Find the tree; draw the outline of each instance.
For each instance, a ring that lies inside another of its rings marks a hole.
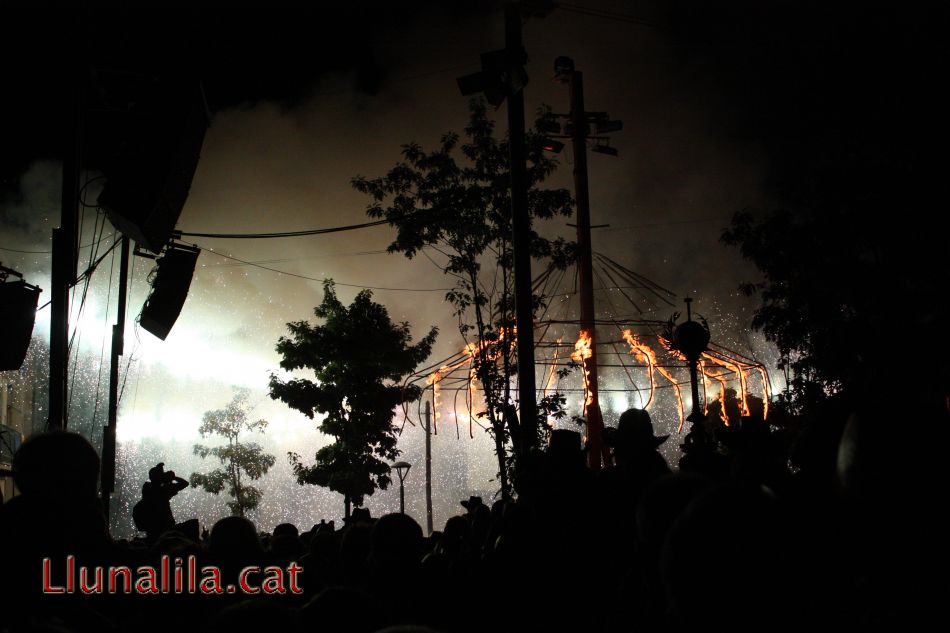
[[[509,471],[515,456],[510,451],[511,430],[505,421],[512,423],[511,377],[516,372],[513,261],[507,139],[495,139],[494,122],[488,117],[485,102],[477,98],[470,103],[470,119],[465,131],[466,141],[460,144],[460,135],[451,132],[442,137],[440,148],[426,153],[418,143],[402,145],[402,160],[384,176],[372,179],[356,176],[352,182],[355,189],[372,197],[366,213],[372,218],[385,218],[398,232],[388,251],[410,258],[422,254],[455,280],[455,288],[445,295],[459,321],[459,331],[472,355],[474,373],[483,388],[486,408],[479,415],[489,420],[488,430],[494,438],[502,496],[509,497]],[[537,220],[571,216],[572,200],[566,189],[542,189],[539,185],[556,169],[557,162],[543,150],[547,142],[541,130],[550,113],[542,109],[534,130],[526,136],[529,217]],[[532,256],[562,269],[576,259],[574,245],[561,239],[549,240],[531,232]],[[534,298],[535,309],[542,306],[540,297]]]
[[[745,288],[762,298],[754,323],[780,350],[791,389],[782,396],[795,413],[814,408],[834,394],[848,399],[879,398],[882,386],[907,380],[920,390],[922,379],[932,389],[950,390],[946,359],[950,311],[940,299],[950,281],[945,253],[945,233],[933,226],[933,210],[945,206],[945,150],[950,133],[946,98],[931,78],[941,72],[945,57],[945,6],[935,5],[895,12],[884,6],[857,12],[847,3],[764,3],[747,0],[729,3],[686,1],[669,3],[670,45],[680,53],[670,71],[711,78],[718,92],[720,125],[734,136],[753,142],[765,152],[763,183],[770,210],[739,213],[723,238],[757,266],[763,277]],[[906,357],[913,363],[912,379],[901,378]]]
[[[262,491],[246,482],[259,480],[275,464],[275,457],[264,452],[260,444],[240,442],[240,433],[257,431],[263,433],[269,423],[262,419],[251,422],[248,417],[251,408],[248,403],[249,390],[239,389],[226,408],[205,412],[199,432],[202,437],[217,435],[227,440],[226,444],[212,447],[196,444],[193,452],[202,458],[215,457],[224,466],[205,474],[192,473],[190,477],[191,487],[200,487],[211,494],[220,494],[226,487],[232,500],[228,505],[234,515],[245,517],[247,512],[256,508],[262,497]]]
[[[313,372],[315,379],[295,378],[286,381],[273,374],[270,380],[270,395],[313,419],[318,414],[325,416],[319,423],[320,431],[333,438],[334,442],[318,450],[313,465],[305,465],[297,453],[288,453],[298,483],[324,486],[344,496],[345,516],[349,517],[351,505],[361,506],[365,497],[378,489],[386,489],[391,481],[389,464],[398,456],[396,427],[393,422],[396,407],[419,397],[420,387],[401,384],[429,354],[438,330],[434,326],[425,337],[413,345],[409,323],[393,324],[385,307],[373,301],[370,290],[361,291],[348,308],[337,298],[332,280],[324,282],[324,299],[313,313],[325,323],[316,326],[305,321],[289,322],[290,337],[280,337],[276,348],[282,357],[280,368],[289,371],[307,369]]]
[[[777,345],[789,387],[779,401],[794,414],[814,409],[836,393],[856,403],[863,398],[878,399],[881,386],[902,379],[906,362],[914,363],[910,376],[916,391],[947,390],[948,378],[945,360],[950,349],[945,334],[950,315],[946,302],[936,300],[950,283],[949,269],[938,261],[943,251],[933,244],[934,234],[911,239],[906,233],[910,227],[868,222],[862,207],[849,207],[828,199],[815,201],[810,209],[780,210],[756,217],[747,212],[737,214],[722,240],[737,247],[763,273],[760,281],[743,285],[746,292],[762,299],[751,324]]]

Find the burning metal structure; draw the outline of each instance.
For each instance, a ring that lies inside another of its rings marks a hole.
[[[594,324],[599,331],[596,339],[572,313],[572,300],[578,289],[561,286],[570,271],[546,270],[535,279],[534,287],[544,306],[535,322],[536,365],[538,400],[555,392],[567,395],[568,407],[578,411],[578,417],[586,419],[599,387],[592,375],[591,358],[597,358],[601,376],[622,377],[622,387],[599,391],[624,393],[627,402],[637,402],[640,408],[650,410],[667,405],[658,395],[661,389],[673,389],[678,432],[684,432],[689,384],[687,357],[672,344],[668,321],[650,318],[675,305],[676,294],[629,270],[604,255],[596,254],[597,269],[594,273],[602,285],[596,289],[604,297]],[[698,390],[703,417],[710,415],[711,405],[718,402],[718,420],[727,427],[738,422],[725,404],[734,397],[741,416],[760,415],[767,419],[772,389],[767,368],[760,362],[713,340],[698,358]],[[481,426],[479,412],[484,408],[477,395],[482,389],[473,366],[477,349],[471,343],[452,356],[419,370],[407,382],[431,387],[435,432],[449,410],[456,426],[456,436],[461,437],[460,422],[467,422],[469,437],[474,437],[474,426]],[[564,376],[564,370],[580,370],[581,381]],[[751,406],[751,400],[761,400],[761,411]],[[623,313],[621,306],[633,308],[633,315]],[[404,418],[411,423],[414,416],[407,410]],[[622,301],[615,302],[610,295],[620,296]],[[554,428],[556,422],[548,420],[549,428]]]

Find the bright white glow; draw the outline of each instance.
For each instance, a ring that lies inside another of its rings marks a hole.
[[[146,332],[141,332],[141,345],[138,354],[142,362],[147,366],[162,365],[171,373],[180,379],[213,379],[224,384],[254,388],[259,388],[267,382],[269,372],[276,369],[276,362],[258,356],[250,355],[219,346],[213,346],[197,331],[183,328],[171,333],[166,341],[162,341]]]
[[[137,411],[121,415],[117,423],[116,433],[118,441],[123,442],[139,441],[146,438],[152,438],[165,441],[176,440],[191,440],[199,437],[198,428],[200,421],[195,415],[194,411],[180,408],[156,407],[140,407]]]
[[[609,398],[610,407],[611,411],[619,413],[626,411],[629,407],[629,403],[627,393],[623,392],[611,392]]]

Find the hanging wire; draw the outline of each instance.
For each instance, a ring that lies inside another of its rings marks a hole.
[[[104,336],[101,346],[96,388],[96,392],[93,416],[93,425],[95,426],[100,399],[102,378],[102,373],[105,343],[108,337]],[[113,250],[110,266],[109,284],[108,288],[104,319],[105,326],[103,331],[108,331],[109,308],[111,303],[111,295],[114,278],[115,249]],[[123,322],[120,327],[125,327]]]
[[[311,281],[323,282],[328,279],[308,276],[281,270],[262,265],[257,263],[239,258],[232,255],[227,255],[209,248],[194,244],[194,247],[217,256],[235,261],[258,268],[272,272]],[[395,291],[416,292],[438,292],[453,290],[453,288],[418,288],[384,287],[344,283],[334,281],[335,285],[345,287],[349,287],[374,290]]]

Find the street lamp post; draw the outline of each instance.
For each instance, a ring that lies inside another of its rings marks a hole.
[[[393,464],[390,468],[396,470],[400,484],[400,514],[405,514],[404,481],[411,467],[409,463],[404,461],[400,461]]]
[[[687,418],[691,423],[691,428],[687,436],[683,451],[709,450],[711,446],[704,427],[705,418],[700,407],[698,379],[698,365],[703,352],[707,351],[710,338],[710,332],[705,320],[701,318],[702,323],[693,320],[691,310],[692,298],[686,298],[687,320],[679,325],[674,325],[678,314],[671,319],[668,325],[668,334],[672,348],[680,352],[685,358],[689,367],[690,375],[692,402],[691,413]]]

